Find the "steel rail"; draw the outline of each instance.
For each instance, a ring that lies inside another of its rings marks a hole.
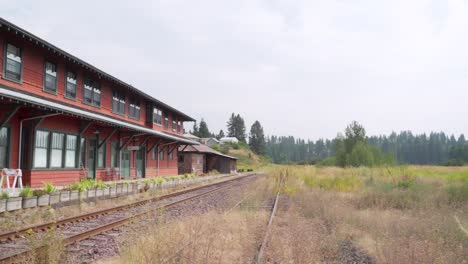
[[[187,202],[230,187],[234,185],[236,180],[243,179],[252,176],[257,176],[257,174],[251,174],[249,175],[243,176],[209,185],[202,186],[205,187],[209,187],[216,186],[221,184],[230,183],[230,184],[216,188],[216,189],[206,191],[202,193],[198,194],[160,206],[151,209],[134,215],[110,222],[100,226],[78,233],[78,234],[67,237],[63,240],[64,245],[69,245],[105,232],[131,223],[138,219],[143,217],[154,211],[175,206],[181,203]],[[14,260],[25,258],[34,251],[40,252],[42,248],[36,248],[34,249],[30,249],[24,250],[20,252],[9,255],[0,259],[0,263],[18,263]],[[201,189],[197,187],[191,189],[191,191]],[[183,194],[186,193],[184,189]],[[178,191],[179,195],[182,193]]]
[[[143,200],[123,205],[95,211],[74,216],[62,219],[55,221],[51,221],[46,223],[35,225],[30,226],[15,230],[0,233],[0,241],[7,240],[14,240],[14,239],[32,232],[43,232],[49,229],[56,228],[63,226],[70,223],[78,222],[97,217],[99,216],[140,206],[153,202],[159,201],[188,193],[199,190],[204,188],[216,186],[224,183],[252,176],[257,174],[249,174],[249,175],[238,177],[231,179],[211,184],[207,184],[179,191],[174,192],[156,197]]]

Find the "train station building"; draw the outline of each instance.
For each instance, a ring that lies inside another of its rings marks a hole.
[[[185,121],[196,121],[189,116],[130,85],[5,20],[0,19],[0,168],[22,169],[23,184],[36,187],[47,181],[61,186],[77,181],[82,178],[92,178],[104,180],[112,180],[161,176],[178,174],[178,152],[180,146],[198,145],[199,143],[183,137]]]

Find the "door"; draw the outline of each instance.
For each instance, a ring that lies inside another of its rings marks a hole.
[[[136,151],[135,165],[136,169],[136,177],[139,178],[144,178],[145,176],[145,154],[146,152],[144,148],[140,148],[142,149]]]
[[[126,150],[122,150],[121,153],[121,170],[120,168],[121,177],[126,179],[130,178],[130,151]]]
[[[96,179],[95,178],[96,154],[96,148],[97,140],[95,139],[89,139],[88,142],[88,158],[87,162],[88,168],[88,178]]]

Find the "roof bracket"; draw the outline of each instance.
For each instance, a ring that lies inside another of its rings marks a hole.
[[[15,106],[7,116],[5,116],[5,117],[0,123],[0,129],[9,122],[10,119],[17,113],[21,106],[20,105],[16,105],[18,106]]]
[[[108,134],[104,140],[103,138],[103,141],[98,145],[98,149],[102,147],[103,145],[107,143],[107,142],[114,134],[118,129],[119,128],[115,128],[111,131],[112,132]]]

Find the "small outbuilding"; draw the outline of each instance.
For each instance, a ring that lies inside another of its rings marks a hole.
[[[203,173],[208,173],[215,170],[221,173],[233,173],[237,172],[237,158],[224,154],[213,149],[206,145],[201,144],[199,145],[194,145],[180,146],[178,154],[178,166],[179,174],[192,173],[202,174]]]

